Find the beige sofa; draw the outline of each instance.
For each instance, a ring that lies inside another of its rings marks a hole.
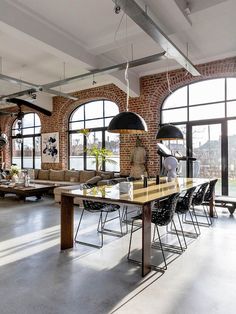
[[[34,178],[31,182],[42,184],[55,184],[54,194],[55,202],[61,202],[61,193],[66,191],[70,191],[74,189],[78,189],[82,183],[89,183],[99,185],[105,185],[110,183],[110,180],[116,181],[118,183],[126,180],[126,178],[120,178],[118,174],[113,172],[109,172],[89,170],[42,170],[35,170]],[[75,198],[73,203],[81,205],[80,199]]]

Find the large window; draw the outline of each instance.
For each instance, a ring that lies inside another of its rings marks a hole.
[[[21,168],[41,168],[41,124],[39,116],[35,113],[28,113],[20,120],[16,119],[13,124],[12,129],[12,164],[16,164]]]
[[[236,196],[236,168],[234,156],[236,149],[235,123],[236,115],[236,78],[218,78],[194,83],[180,88],[167,97],[162,107],[161,118],[161,123],[171,123],[177,125],[184,131],[185,137],[184,143],[179,142],[174,142],[167,143],[173,151],[177,148],[182,152],[186,149],[187,155],[198,158],[195,166],[188,168],[188,175],[194,175],[194,169],[197,169],[200,177],[216,177],[219,179],[216,189],[217,193],[232,196]]]
[[[108,161],[104,162],[102,166],[102,170],[120,171],[119,146],[119,135],[107,132],[107,128],[112,118],[119,113],[118,106],[113,102],[105,100],[98,100],[81,105],[75,110],[72,113],[69,120],[69,163],[70,169],[76,169],[80,170],[85,169],[91,170],[96,168],[94,156],[90,154],[90,149],[93,145],[99,148],[108,148],[112,153]],[[87,137],[79,132],[84,129],[89,129],[90,133]],[[109,160],[115,161],[117,163],[109,162]]]

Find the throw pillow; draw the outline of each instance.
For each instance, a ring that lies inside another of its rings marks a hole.
[[[90,179],[85,182],[87,184],[98,184],[96,183],[102,179],[102,177],[100,176],[96,176]]]
[[[65,170],[65,181],[75,182],[79,182],[79,179],[80,175],[79,171],[73,170]]]
[[[49,176],[50,181],[64,181],[64,170],[52,170],[51,168]]]
[[[84,170],[80,171],[80,182],[83,183],[84,183],[88,180],[92,178],[96,175],[95,173],[97,172],[93,171],[89,171]]]
[[[41,180],[49,180],[49,170],[44,170],[40,169],[38,173],[38,179]]]
[[[112,179],[114,177],[114,173],[113,172],[103,171],[97,171],[96,175],[98,175],[102,177],[102,178],[107,180],[108,179]]]

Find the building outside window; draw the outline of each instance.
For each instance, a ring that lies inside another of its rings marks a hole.
[[[106,161],[102,166],[102,170],[111,171],[120,171],[119,142],[119,135],[107,132],[107,128],[112,118],[119,113],[118,106],[113,102],[106,100],[97,100],[81,105],[72,112],[69,119],[69,168],[71,169],[84,170],[82,169],[92,170],[96,169],[95,158],[89,154],[89,150],[94,144],[99,148],[106,148],[113,152],[109,159],[116,161],[116,164],[110,163]],[[79,132],[84,129],[89,129],[90,131],[88,138]]]
[[[26,113],[21,121],[17,119],[13,122],[12,129],[12,158],[11,163],[17,165],[22,169],[26,168],[39,169],[41,168],[41,124],[39,116],[35,113]]]
[[[174,91],[171,95],[167,97],[163,104],[161,114],[161,124],[172,123],[179,127],[183,132],[185,137],[184,142],[178,141],[172,141],[166,144],[174,151],[178,151],[184,155],[196,157],[200,166],[199,177],[214,177],[218,178],[218,183],[216,189],[216,193],[225,195],[236,196],[236,127],[236,78],[218,78],[190,84]],[[187,171],[186,166],[182,162],[182,174],[185,175]]]

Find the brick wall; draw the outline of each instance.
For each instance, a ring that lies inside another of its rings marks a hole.
[[[78,97],[79,101],[74,101],[58,97],[54,97],[53,112],[52,117],[47,117],[39,114],[42,124],[42,133],[60,131],[60,163],[56,164],[43,164],[42,168],[46,169],[50,168],[55,169],[67,168],[68,164],[68,119],[71,112],[80,104],[98,99],[107,99],[116,103],[119,107],[120,111],[124,111],[126,103],[126,94],[113,84],[106,85],[73,93]],[[145,120],[148,126],[148,134],[140,136],[144,145],[148,152],[148,171],[150,175],[155,175],[159,168],[159,159],[156,152],[156,143],[155,136],[159,126],[160,118],[160,109],[163,102],[170,93],[168,89],[166,73],[146,76],[141,78],[140,82],[141,86],[141,93],[140,97],[130,99],[129,110],[140,114]],[[183,69],[168,72],[169,76],[170,87],[172,91],[189,83],[211,78],[236,76],[236,57],[203,64],[197,66],[201,76],[197,77],[193,77]],[[122,135],[120,139],[121,174],[128,174],[130,170],[130,152],[135,144],[136,135]],[[10,135],[9,131],[14,118],[10,117],[5,117],[0,119],[0,124],[3,131]],[[8,165],[10,164],[10,149],[8,144],[4,150],[5,159]]]

